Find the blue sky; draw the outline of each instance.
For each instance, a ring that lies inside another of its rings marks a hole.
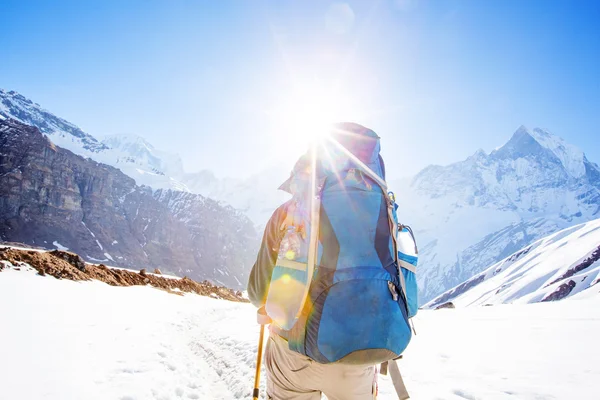
[[[312,1],[38,1],[6,0],[2,3],[0,87],[20,92],[56,114],[70,120],[94,136],[123,133],[141,135],[160,149],[181,154],[188,172],[208,168],[221,176],[249,176],[278,161],[290,163],[303,151],[304,141],[297,137],[303,122],[314,117],[352,120],[374,128],[382,138],[382,148],[391,179],[413,174],[428,164],[446,164],[466,158],[480,148],[489,151],[504,143],[520,125],[546,128],[582,148],[593,161],[600,162],[600,1],[510,0],[454,0]]]

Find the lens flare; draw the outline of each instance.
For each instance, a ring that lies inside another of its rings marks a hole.
[[[292,250],[288,250],[285,254],[285,258],[289,260],[294,260],[296,255],[294,251]]]

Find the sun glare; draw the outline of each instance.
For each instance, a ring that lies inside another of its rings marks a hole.
[[[317,87],[309,87],[305,86],[296,90],[277,107],[271,112],[276,121],[277,129],[285,142],[293,146],[301,146],[303,150],[311,143],[325,137],[328,133],[332,124],[340,121],[343,101],[338,96]]]

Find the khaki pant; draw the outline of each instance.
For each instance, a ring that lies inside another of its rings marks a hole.
[[[322,392],[330,400],[374,400],[373,389],[375,367],[335,364],[321,364],[289,349],[286,341],[278,335],[271,333],[266,347],[265,360],[267,375],[267,395],[274,400],[320,400]]]

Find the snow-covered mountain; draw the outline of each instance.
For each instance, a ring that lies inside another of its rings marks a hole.
[[[97,154],[108,149],[108,147],[70,122],[56,116],[43,108],[38,104],[31,101],[15,91],[6,91],[0,88],[0,117],[5,118],[13,118],[20,122],[37,127],[43,133],[48,136],[57,145],[67,149],[77,154],[87,157]]]
[[[200,280],[207,279],[222,285],[242,289],[245,285],[260,239],[251,221],[241,212],[198,194],[136,186],[134,180],[117,169],[74,154],[55,145],[36,128],[11,119],[0,121],[0,240],[50,248],[69,249],[78,253],[86,260],[127,268],[155,268]]]
[[[259,226],[264,226],[276,208],[291,197],[290,195],[277,189],[279,185],[285,181],[289,175],[289,169],[283,166],[274,166],[246,179],[229,178],[221,179],[216,178],[210,171],[202,171],[198,173],[185,174],[183,179],[190,191],[225,202],[242,211]]]
[[[587,159],[582,151],[547,131],[520,127],[506,144],[488,154],[480,150],[464,161],[447,166],[429,166],[419,173],[409,186],[399,191],[400,219],[413,225],[420,245],[419,274],[422,303],[469,278],[490,265],[541,238],[559,230],[600,217],[600,168]]]
[[[520,127],[505,145],[489,153],[480,150],[465,160],[446,166],[428,166],[411,180],[394,182],[389,186],[397,193],[400,219],[414,228],[420,247],[419,273],[420,299],[425,302],[462,282],[503,258],[541,238],[565,228],[600,217],[600,168],[586,158],[583,151],[545,130]],[[289,166],[276,166],[247,179],[218,178],[210,171],[187,173],[182,169],[180,157],[159,150],[140,137],[120,135],[106,138],[100,142],[73,125],[51,114],[17,93],[0,91],[0,116],[15,118],[38,127],[54,141],[78,154],[118,168],[141,184],[158,189],[171,189],[196,193],[226,203],[243,212],[258,226],[264,225],[274,209],[289,196],[275,189],[289,174]]]
[[[143,185],[158,189],[169,189],[199,194],[230,205],[246,214],[259,226],[264,225],[275,208],[289,198],[287,194],[277,190],[278,185],[286,179],[289,173],[288,166],[284,167],[277,165],[247,179],[228,178],[222,179],[216,177],[212,172],[207,170],[191,173],[185,172],[180,156],[159,150],[142,137],[134,135],[111,135],[98,140],[71,123],[60,118],[15,91],[7,91],[0,89],[0,118],[11,118],[36,127],[58,146],[65,148],[76,154],[117,168],[135,180],[138,185]]]
[[[190,192],[187,186],[180,180],[183,175],[183,168],[181,159],[178,155],[165,152],[157,149],[146,140],[139,136],[122,134],[104,137],[101,142],[107,148],[91,157],[100,162],[116,167],[129,176],[135,179],[137,184],[149,186],[158,189],[171,189],[181,191]]]
[[[450,300],[456,306],[516,303],[533,303],[559,300],[585,291],[600,297],[600,280],[600,218],[590,222],[574,226],[545,237],[522,249],[434,299],[424,307],[429,308],[436,307]]]

